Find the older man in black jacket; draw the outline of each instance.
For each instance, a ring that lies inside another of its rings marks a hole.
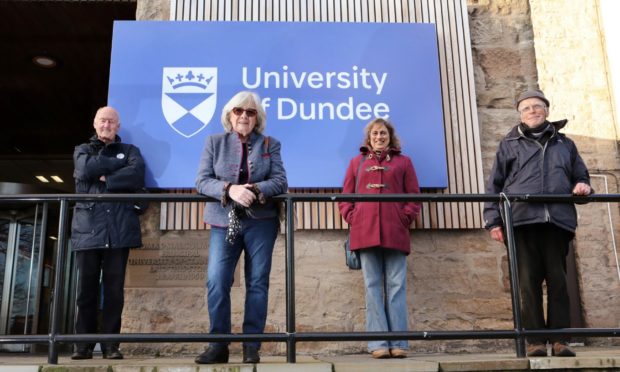
[[[97,333],[97,314],[100,289],[100,278],[103,288],[103,306],[101,332],[111,334],[121,332],[121,318],[124,302],[124,281],[129,249],[141,246],[141,234],[139,218],[133,202],[78,202],[75,207],[72,224],[71,241],[75,252],[78,272],[77,316],[75,327],[76,333]],[[89,142],[76,147],[74,153],[74,173],[76,193],[95,194],[136,192],[144,187],[145,164],[139,149],[133,145],[121,143],[121,139],[117,134],[120,127],[119,114],[111,107],[102,107],[97,112],[93,123],[96,133]],[[71,359],[91,359],[94,343],[76,345]],[[118,343],[102,344],[103,357],[110,359],[123,359],[122,355],[118,348]]]
[[[531,90],[520,94],[516,103],[521,122],[510,131],[500,143],[487,187],[487,193],[526,194],[563,194],[588,195],[592,192],[588,171],[573,141],[557,131],[566,125],[567,120],[552,122],[546,121],[549,114],[549,102],[541,91]],[[576,209],[573,204],[559,203],[522,203],[513,204],[513,218],[522,307],[523,325],[525,329],[564,328],[570,327],[569,304],[566,277],[566,256],[577,225]],[[486,227],[494,240],[504,243],[503,222],[498,203],[486,203],[484,213]],[[551,337],[553,356],[571,357],[576,355],[567,345],[566,339],[561,337]],[[544,338],[528,338],[527,356],[548,356]],[[547,323],[544,318],[542,292],[543,280],[547,285]]]

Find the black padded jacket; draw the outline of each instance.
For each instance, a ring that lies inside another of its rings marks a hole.
[[[76,147],[74,153],[74,174],[76,193],[87,194],[130,193],[136,192],[144,188],[145,165],[139,149],[133,145],[121,143],[120,137],[116,136],[116,141],[107,145],[94,135],[89,142]],[[130,248],[140,247],[142,243],[139,217],[133,202],[78,202],[75,206],[72,223],[71,236],[72,248],[76,250],[99,249]],[[105,176],[105,182],[100,180],[101,175]]]
[[[500,143],[486,189],[486,193],[495,194],[503,193],[508,194],[571,194],[575,184],[582,182],[590,185],[589,173],[573,141],[558,131],[566,125],[567,119],[550,123],[551,136],[544,146],[536,140],[525,136],[518,126],[513,127]],[[515,202],[512,206],[514,226],[538,223],[552,223],[563,229],[574,232],[577,226],[577,218],[575,206],[571,203],[537,203]],[[498,202],[486,202],[484,210],[484,217],[487,230],[503,224]]]

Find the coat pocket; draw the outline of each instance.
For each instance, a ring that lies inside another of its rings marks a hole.
[[[90,233],[94,232],[94,224],[95,202],[79,202],[75,204],[74,213],[72,223],[72,231],[79,233]]]
[[[410,225],[409,219],[403,210],[400,210],[399,213],[400,220],[404,227],[408,228]]]
[[[360,207],[359,205],[355,205],[353,209],[351,210],[348,223],[349,225],[353,225],[356,219],[356,218],[360,211]]]

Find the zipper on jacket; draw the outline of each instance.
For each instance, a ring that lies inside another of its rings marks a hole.
[[[542,148],[542,157],[540,166],[541,168],[541,194],[544,194],[545,186],[545,178],[546,176],[544,171],[546,150],[548,144],[556,135],[556,131],[554,127],[554,132],[545,143],[543,146],[537,140],[526,137],[522,132],[521,137],[526,140],[531,141],[535,143]],[[548,203],[544,203],[544,218],[545,222],[550,222],[551,218],[548,207]]]
[[[547,145],[549,142],[548,140],[543,147],[542,170],[543,171],[542,176],[542,191],[544,194],[545,190],[545,172],[544,174],[545,168],[545,153],[547,150]],[[544,205],[545,209],[545,222],[547,222],[551,221],[551,216],[549,213],[549,206],[546,202]]]
[[[542,182],[542,188],[541,192],[544,193],[545,179],[546,176],[544,172],[544,164],[547,145],[549,141],[553,136],[548,140],[543,147],[542,158],[542,173],[541,171],[542,177],[541,176]],[[544,203],[545,222],[550,222],[550,214],[548,208],[548,204]]]
[[[545,143],[543,147],[542,168],[543,166],[542,172],[543,186],[542,190],[543,194],[545,189],[544,190],[545,183],[544,183],[546,175],[544,172],[544,164],[546,152],[546,149],[550,141],[556,136],[557,132],[557,131],[554,126],[553,129],[553,133]],[[548,203],[544,203],[545,220],[546,222],[550,222],[551,220],[551,216],[549,212],[548,205]]]

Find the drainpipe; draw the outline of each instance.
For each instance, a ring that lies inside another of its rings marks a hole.
[[[620,282],[620,265],[618,255],[617,247],[615,237],[611,214],[611,206],[609,202],[607,204],[608,218],[610,229],[615,259],[618,277]],[[607,175],[595,174],[591,174],[590,177],[598,177],[604,179],[605,190],[605,194],[609,194]]]

